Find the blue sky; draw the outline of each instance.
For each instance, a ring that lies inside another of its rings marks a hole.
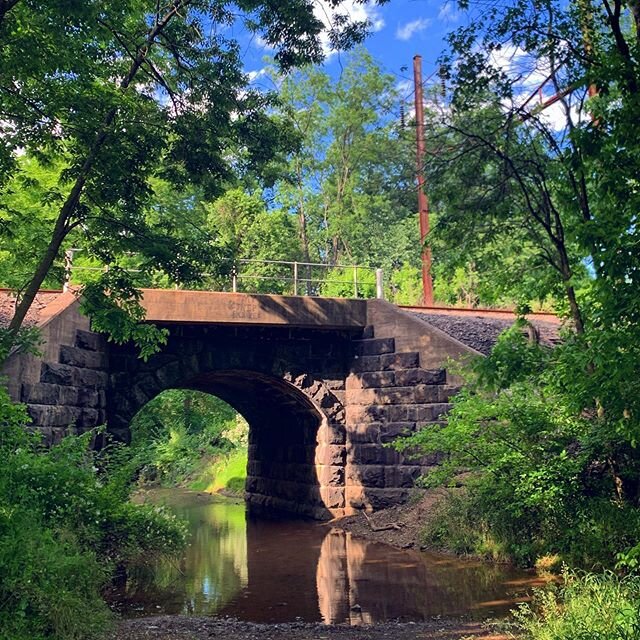
[[[391,0],[388,4],[381,6],[363,6],[347,0],[344,5],[351,15],[359,19],[368,17],[373,26],[372,32],[363,45],[384,70],[397,76],[400,88],[410,90],[409,84],[412,78],[412,60],[414,55],[419,54],[423,56],[423,78],[428,78],[436,69],[435,61],[445,45],[445,37],[447,33],[464,23],[469,17],[458,10],[455,0]],[[263,58],[272,52],[257,37],[246,41],[244,55],[245,69],[249,72],[257,72],[264,66]],[[332,73],[339,73],[341,61],[344,55],[330,51],[324,66]],[[321,0],[317,0],[317,14],[320,18],[324,11]]]

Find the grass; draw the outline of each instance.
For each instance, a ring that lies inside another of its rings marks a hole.
[[[532,605],[525,604],[515,613],[516,623],[519,632],[516,637],[526,640],[638,640],[640,636],[640,578],[633,576],[622,578],[610,572],[599,574],[577,572],[564,569],[563,574],[563,583],[560,587],[538,591]]]
[[[208,465],[206,477],[201,478],[198,482],[193,484],[192,488],[213,493],[221,492],[235,494],[239,496],[243,495],[247,472],[247,467],[248,455],[246,449],[240,449],[219,458]]]

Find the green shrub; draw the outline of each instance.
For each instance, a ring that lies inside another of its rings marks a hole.
[[[131,426],[132,434],[132,446],[141,465],[140,479],[141,483],[156,483],[167,486],[186,485],[200,490],[209,485],[212,479],[212,468],[218,460],[224,459],[238,450],[247,450],[248,424],[234,409],[221,400],[209,394],[187,390],[167,390],[145,406],[134,419]]]
[[[523,640],[637,640],[640,636],[640,579],[636,577],[620,578],[609,572],[602,574],[579,573],[564,570],[562,586],[537,591],[532,604],[523,604],[515,613],[516,626]]]
[[[467,378],[464,390],[457,396],[444,424],[433,424],[394,445],[405,452],[445,454],[440,465],[422,480],[428,487],[447,486],[464,472],[465,496],[463,502],[441,507],[426,533],[441,546],[489,556],[506,554],[520,564],[533,565],[539,556],[557,554],[569,562],[586,567],[614,565],[619,555],[640,541],[640,511],[636,503],[640,458],[635,442],[624,435],[617,421],[582,408],[557,372],[565,357],[561,346],[552,352],[526,340],[520,323],[500,337],[490,356],[473,362],[460,372]]]
[[[78,640],[96,636],[105,628],[111,616],[100,592],[116,570],[137,558],[178,552],[186,542],[186,530],[183,524],[158,507],[133,505],[128,500],[134,468],[124,452],[116,448],[100,456],[90,450],[91,433],[78,437],[66,437],[60,444],[48,449],[42,447],[37,436],[26,432],[26,414],[23,407],[11,404],[4,387],[0,390],[0,638],[37,640],[41,638],[64,640]]]

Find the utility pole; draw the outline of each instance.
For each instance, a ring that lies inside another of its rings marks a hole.
[[[416,124],[416,156],[418,204],[420,229],[422,264],[423,306],[433,306],[433,286],[431,274],[431,248],[425,245],[429,230],[429,219],[428,200],[425,190],[425,184],[423,170],[425,150],[424,146],[424,119],[422,73],[422,59],[420,55],[416,55],[413,59]]]

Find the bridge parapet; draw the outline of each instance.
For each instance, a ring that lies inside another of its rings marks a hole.
[[[165,324],[195,324],[281,326],[329,329],[361,329],[367,324],[367,300],[354,299],[216,292],[173,290],[143,289],[142,305],[145,309],[147,321]]]

